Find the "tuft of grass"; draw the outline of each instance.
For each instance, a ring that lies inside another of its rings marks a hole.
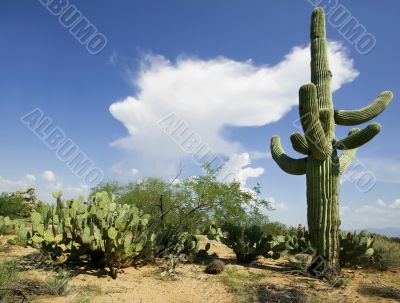
[[[68,283],[72,277],[70,273],[62,269],[51,275],[43,281],[24,278],[17,274],[20,272],[20,264],[15,260],[2,262],[0,265],[0,302],[16,302],[29,301],[31,297],[35,297],[43,295],[50,296],[60,296],[67,293],[69,288]]]
[[[244,298],[247,296],[247,292],[248,288],[246,284],[248,283],[248,275],[242,274],[244,273],[239,273],[236,269],[232,268],[227,268],[225,271],[224,275],[221,276],[221,280],[224,285],[228,287],[229,291],[234,294],[236,298]]]
[[[236,269],[231,267],[227,267],[224,271],[220,277],[220,280],[228,289],[235,297],[235,302],[257,302],[257,288],[260,281],[268,275],[265,273],[250,273],[252,272],[244,273],[240,272]]]
[[[18,265],[16,261],[14,260],[10,260],[12,261],[4,261],[4,262],[0,264],[0,288],[4,288],[8,287],[14,283],[17,279],[16,275],[19,271]]]
[[[259,284],[257,288],[257,300],[254,302],[285,303],[324,303],[328,301],[322,299],[315,294],[311,293],[307,293],[303,290],[298,287],[294,286],[286,285],[281,285],[265,284],[263,285]]]
[[[5,253],[9,252],[10,248],[10,245],[6,244],[2,244],[4,245],[0,245],[0,253]]]
[[[396,268],[400,267],[400,243],[387,237],[379,235],[374,235],[375,240],[374,245],[374,249],[378,251],[382,258],[379,262],[378,267],[383,270],[386,270],[392,268]]]
[[[268,275],[264,273],[255,273],[247,272],[249,273],[240,272],[236,269],[228,266],[220,277],[221,282],[225,285],[232,294],[235,299],[234,303],[263,302],[268,302],[273,303],[277,302],[282,303],[322,303],[327,301],[320,298],[320,297],[313,293],[307,293],[297,287],[289,285],[280,286],[267,283],[261,283],[262,279],[266,278]]]
[[[307,297],[307,303],[325,303],[327,302],[315,294],[309,294]]]
[[[72,277],[71,273],[65,270],[61,269],[56,274],[56,275],[50,277],[45,280],[44,283],[43,287],[46,291],[48,294],[52,295],[59,296],[67,294],[69,290],[69,286],[68,284]]]
[[[400,290],[396,288],[384,285],[376,284],[363,284],[365,285],[361,285],[358,289],[358,292],[366,296],[383,298],[392,299],[399,301],[400,301]]]
[[[102,288],[98,285],[94,284],[92,285],[85,285],[79,295],[75,302],[78,303],[91,303],[93,297],[98,295],[102,293]]]

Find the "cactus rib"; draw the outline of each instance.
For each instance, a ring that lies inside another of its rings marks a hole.
[[[298,132],[294,133],[290,136],[291,143],[294,150],[305,155],[308,155],[310,152],[310,148],[309,150],[308,144],[304,136]]]

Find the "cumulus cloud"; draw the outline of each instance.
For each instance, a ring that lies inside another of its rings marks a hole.
[[[87,185],[79,183],[77,184],[73,184],[63,181],[62,178],[56,178],[54,172],[48,170],[43,172],[41,179],[37,179],[34,174],[26,174],[25,176],[15,180],[5,178],[0,175],[0,193],[7,192],[24,191],[31,187],[36,188],[38,198],[42,200],[50,203],[54,202],[54,198],[52,197],[52,193],[58,191],[62,192],[64,198],[77,198],[78,196],[82,196],[87,197],[89,193],[90,189]]]
[[[248,166],[251,164],[250,157],[249,153],[244,153],[240,154],[232,154],[227,161],[224,166],[219,175],[221,180],[226,182],[235,181],[239,182],[241,184],[242,188],[246,188],[247,178],[254,178],[258,177],[264,173],[264,169],[261,167],[254,168]]]
[[[396,199],[394,202],[388,205],[388,208],[393,209],[399,209],[400,211],[400,199]]]
[[[149,171],[151,166],[170,165],[160,170],[171,174],[171,161],[188,156],[183,148],[161,130],[157,122],[174,113],[181,118],[188,132],[197,134],[201,144],[205,144],[211,148],[215,154],[229,156],[234,154],[239,155],[246,151],[240,143],[224,138],[221,132],[225,126],[243,127],[250,126],[262,126],[278,120],[293,107],[298,104],[297,93],[299,86],[310,81],[310,72],[309,65],[310,59],[309,47],[295,47],[275,66],[258,66],[251,61],[237,61],[222,57],[205,60],[187,57],[179,57],[174,63],[159,55],[144,55],[140,70],[132,80],[132,84],[138,89],[136,94],[114,103],[110,106],[110,113],[127,128],[129,135],[116,141],[111,145],[135,151],[135,156],[141,157],[139,169]],[[353,80],[359,73],[354,69],[352,60],[348,58],[342,45],[336,42],[329,42],[329,51],[331,67],[334,76],[331,89],[336,90],[344,84]],[[240,177],[246,179],[248,175],[260,175],[260,170],[255,171],[248,169]],[[259,153],[255,155],[267,156]]]
[[[287,205],[281,202],[277,202],[273,197],[270,197],[266,199],[270,202],[270,206],[275,210],[279,211],[283,211],[288,210],[288,209]]]
[[[140,171],[139,170],[135,168],[131,168],[129,172],[132,176],[136,176],[139,175]]]
[[[49,182],[54,182],[56,180],[56,176],[55,175],[52,171],[48,170],[44,171],[42,175],[43,179],[44,179]]]
[[[13,180],[5,178],[1,176],[0,177],[0,193],[5,192],[11,192],[21,190],[26,190],[27,188],[32,186],[32,182],[26,177],[17,180]]]
[[[136,168],[130,168],[122,161],[116,163],[112,166],[111,170],[119,176],[126,177],[136,177],[140,175],[140,170]]]
[[[36,177],[35,176],[31,174],[27,174],[26,177],[30,182],[34,182],[36,179]]]

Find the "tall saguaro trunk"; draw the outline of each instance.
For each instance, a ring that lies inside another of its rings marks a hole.
[[[311,45],[311,83],[302,86],[299,91],[299,113],[304,135],[297,132],[292,134],[290,138],[294,150],[307,156],[298,160],[287,156],[281,146],[279,136],[274,136],[271,141],[271,153],[273,158],[283,171],[295,175],[306,175],[307,185],[307,210],[308,226],[312,244],[318,255],[324,262],[323,266],[313,264],[313,271],[319,266],[321,271],[337,272],[340,270],[339,261],[340,246],[339,241],[339,177],[351,163],[356,153],[356,149],[371,140],[382,129],[378,123],[373,123],[361,130],[357,128],[351,130],[346,138],[338,141],[335,138],[335,125],[343,125],[347,126],[361,124],[370,120],[378,115],[386,108],[393,98],[392,92],[384,90],[369,106],[356,110],[336,110],[333,105],[330,85],[332,74],[329,68],[325,26],[325,16],[323,8],[317,8],[312,12],[310,33]],[[342,152],[338,156],[338,150]]]
[[[308,210],[307,217],[311,242],[321,257],[328,263],[327,265],[336,272],[339,268],[339,241],[338,237],[339,229],[339,177],[338,160],[336,155],[332,155],[331,159],[324,161],[315,160],[311,157],[307,162],[306,172],[307,186],[307,198]],[[319,266],[319,263],[314,266]]]

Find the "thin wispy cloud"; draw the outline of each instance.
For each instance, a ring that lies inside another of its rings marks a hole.
[[[356,226],[359,228],[384,228],[393,227],[400,228],[400,222],[398,219],[400,216],[400,199],[396,199],[393,201],[385,201],[382,199],[378,199],[376,202],[367,204],[361,207],[355,208],[348,206],[343,206],[341,210],[342,212],[342,220],[345,224],[345,226]]]

